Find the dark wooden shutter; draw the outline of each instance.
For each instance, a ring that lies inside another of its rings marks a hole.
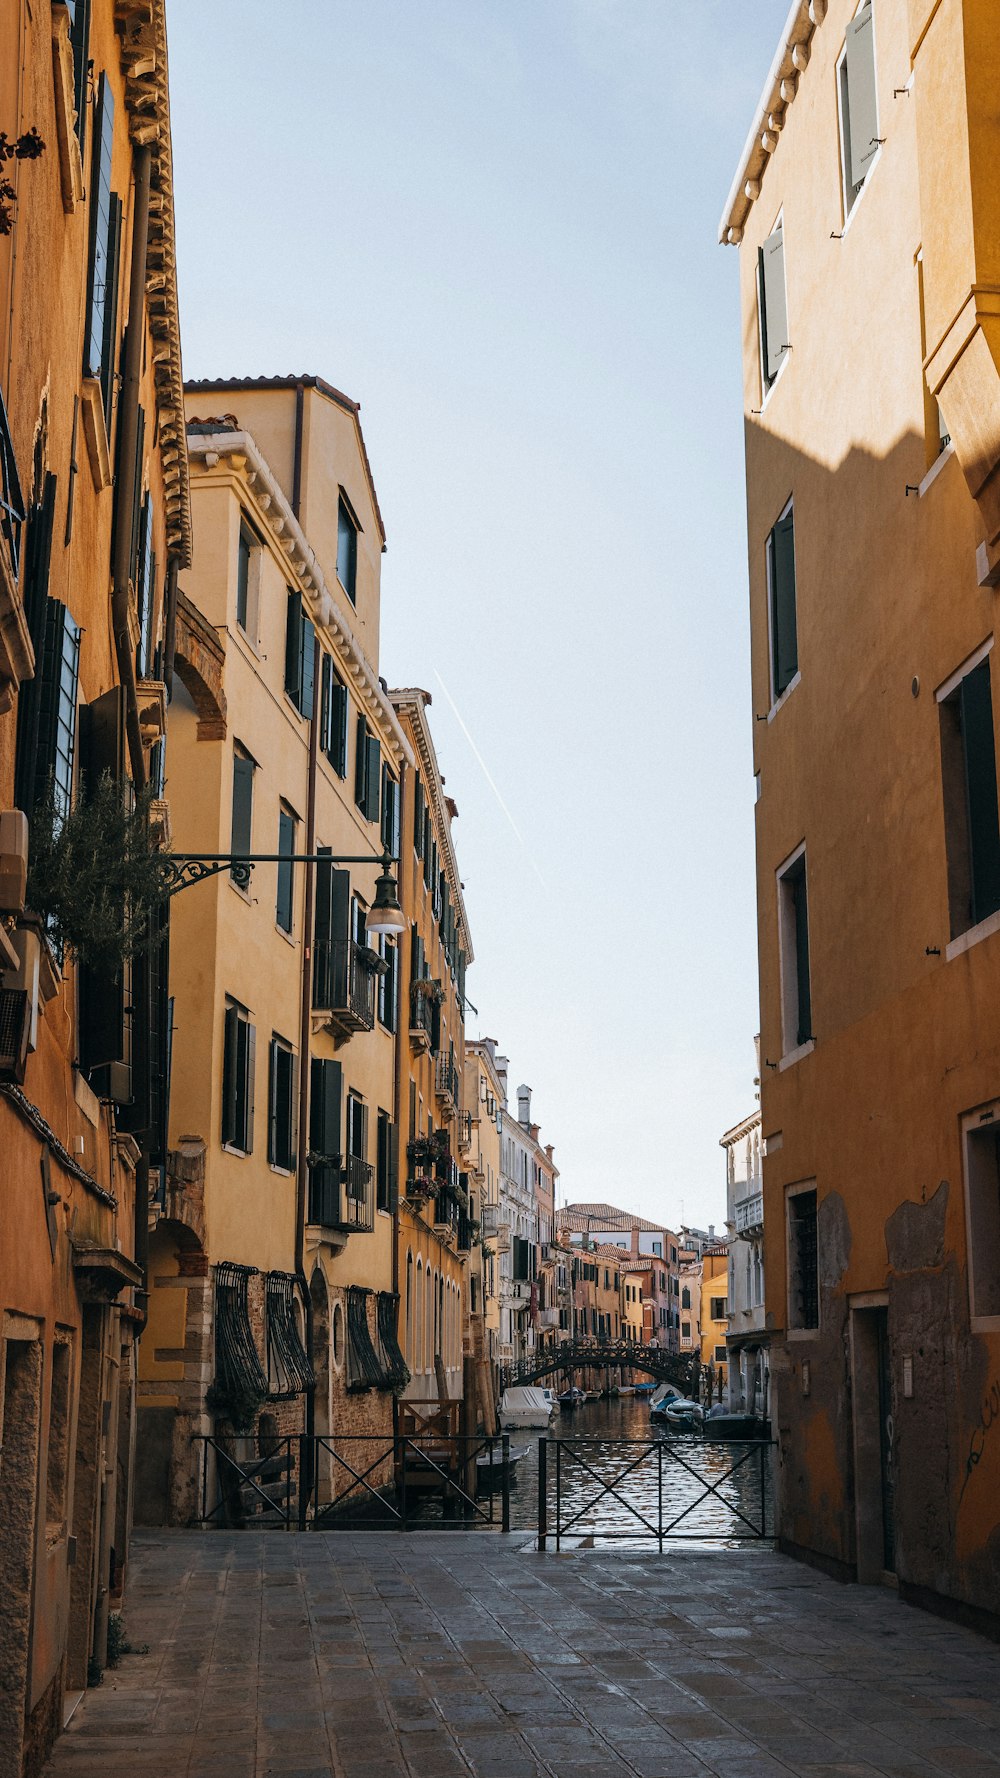
[[[463,1017],[465,1012],[467,959],[465,951],[460,949],[458,954],[457,985],[458,994],[461,1004]]]
[[[293,1105],[294,1059],[290,1050],[277,1039],[273,1037],[270,1045],[269,1068],[269,1135],[268,1150],[270,1163],[290,1171],[294,1164],[293,1139]]]
[[[141,504],[139,528],[139,542],[136,583],[139,636],[136,653],[136,676],[141,680],[149,675],[152,649],[153,585],[153,506],[151,496],[147,493]]]
[[[399,1202],[399,1169],[400,1165],[399,1144],[399,1131],[397,1123],[391,1122],[388,1128],[388,1209],[393,1214],[397,1213]]]
[[[808,906],[805,861],[804,857],[800,862],[801,867],[794,877],[792,886],[794,907],[798,1021],[797,1040],[800,1045],[809,1041],[812,1035],[809,951]]]
[[[346,870],[333,870],[331,876],[332,989],[334,1006],[343,1008],[348,1005],[349,940],[350,936],[351,908],[350,873]]]
[[[39,761],[40,682],[43,668],[56,489],[56,478],[49,473],[45,479],[41,501],[31,509],[27,530],[22,580],[22,595],[35,658],[35,676],[20,687],[18,698],[14,804],[30,816],[45,787],[45,775]]]
[[[850,160],[849,177],[852,187],[856,188],[862,184],[878,149],[878,112],[875,74],[873,12],[870,4],[863,8],[846,27],[846,58],[848,101],[847,135]]]
[[[798,670],[796,592],[794,545],[794,515],[791,509],[775,526],[771,534],[771,601],[774,696],[780,697]]]
[[[74,64],[74,100],[76,116],[76,130],[82,156],[85,149],[87,109],[87,83],[89,56],[90,0],[73,0],[70,10],[70,40]]]
[[[419,773],[414,772],[414,798],[413,841],[416,854],[420,859],[423,855],[423,836],[424,802],[423,788]]]
[[[254,763],[248,757],[234,752],[233,767],[232,821],[231,850],[235,856],[247,855],[251,849]]]
[[[285,691],[299,709],[302,692],[301,677],[303,617],[301,594],[289,588],[286,621]]]
[[[368,821],[378,823],[380,814],[381,755],[380,746],[377,736],[369,734],[366,739],[367,761],[366,769],[364,813]]]
[[[368,747],[368,732],[366,720],[363,715],[359,715],[357,725],[356,738],[355,785],[355,802],[362,811],[366,811],[367,795]]]
[[[320,692],[319,747],[329,760],[332,755],[332,675],[333,671],[331,658],[325,651],[321,653]]]
[[[72,797],[73,769],[76,746],[76,705],[79,669],[80,630],[65,606],[58,601],[48,599],[46,609],[46,627],[41,662],[36,664],[38,712],[35,796],[51,783],[59,813],[68,813]]]
[[[107,231],[106,264],[107,287],[104,302],[101,351],[101,379],[105,420],[109,442],[111,437],[114,400],[114,368],[116,352],[118,305],[123,212],[122,202],[116,194],[110,193]]]
[[[111,173],[114,121],[114,99],[107,73],[101,73],[98,83],[90,189],[88,195],[90,210],[90,242],[84,344],[83,375],[100,378],[105,337],[105,315],[109,290],[108,250],[111,215]]]
[[[125,775],[125,707],[123,686],[115,685],[95,700],[79,708],[80,769],[79,774],[79,792],[88,800],[92,799],[102,778],[106,773],[113,783],[121,784]]]
[[[964,755],[972,901],[971,911],[972,921],[975,925],[1000,908],[1000,838],[990,666],[988,658],[964,677],[960,686],[962,743]]]
[[[311,620],[303,616],[301,624],[300,641],[301,656],[299,710],[305,719],[311,721],[314,712],[315,692],[315,628]]]
[[[311,1062],[310,1097],[310,1148],[313,1153],[327,1159],[343,1156],[342,1133],[342,1110],[343,1084],[342,1065],[337,1060],[314,1057]]]
[[[346,686],[335,673],[333,684],[334,722],[334,753],[332,761],[335,770],[341,778],[346,778],[347,768],[349,698]]]
[[[238,1029],[238,1053],[239,1057],[238,1084],[240,1095],[240,1120],[242,1136],[242,1145],[248,1155],[252,1152],[254,1143],[255,1093],[255,1065],[256,1029],[247,1019],[241,1019]]]
[[[312,961],[312,1006],[324,1010],[332,1005],[333,966],[331,947],[333,934],[332,921],[333,873],[331,848],[319,847],[314,883],[314,937]]]
[[[228,1006],[225,1013],[224,1035],[221,1141],[225,1144],[236,1145],[238,1141],[237,1106],[237,1068],[238,1064],[237,1043],[239,1019],[238,1008]]]
[[[769,384],[774,380],[781,365],[788,342],[788,330],[783,241],[783,228],[779,226],[764,243],[760,250],[761,288],[763,302],[762,325],[765,373]]]
[[[131,513],[121,515],[121,522],[130,524],[131,532],[129,574],[134,586],[137,586],[138,561],[142,506],[142,491],[145,432],[145,412],[140,406],[137,411],[135,450],[135,469]]]

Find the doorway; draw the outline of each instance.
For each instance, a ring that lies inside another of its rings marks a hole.
[[[866,1584],[894,1578],[896,1566],[896,1454],[891,1342],[887,1298],[881,1295],[851,1300],[851,1347],[857,1579]]]

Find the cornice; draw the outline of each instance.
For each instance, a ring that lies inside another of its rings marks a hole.
[[[759,1107],[739,1123],[724,1134],[720,1139],[720,1146],[726,1148],[761,1126],[761,1113]]]
[[[770,158],[777,146],[788,108],[796,97],[799,81],[809,62],[812,36],[826,17],[828,0],[793,0],[727,200],[719,226],[720,244],[740,245],[747,217],[760,192],[762,180]]]
[[[131,141],[151,148],[150,205],[146,267],[146,314],[151,337],[160,456],[165,488],[165,513],[168,551],[183,568],[191,565],[192,539],[176,266],[176,248],[165,7],[165,0],[115,0],[115,23],[121,42],[121,58]]]
[[[251,494],[255,519],[301,589],[314,622],[326,633],[363,709],[381,728],[398,766],[414,764],[414,755],[392,707],[352,630],[327,587],[323,571],[283,491],[251,434],[242,430],[200,431],[189,433],[186,445],[191,462],[209,474],[223,462]]]
[[[416,763],[423,773],[426,793],[432,805],[453,902],[460,915],[461,931],[467,963],[473,963],[474,954],[457,859],[436,752],[426,714],[426,707],[431,701],[431,694],[419,688],[390,689],[388,696],[396,713],[405,715],[413,732]]]

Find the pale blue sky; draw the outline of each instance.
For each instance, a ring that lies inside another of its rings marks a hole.
[[[467,990],[481,1013],[470,1032],[496,1036],[556,1153],[564,1197],[607,1199],[672,1222],[724,1220],[723,1130],[751,1109],[757,1012],[744,488],[736,253],[716,246],[716,226],[787,10],[786,0],[288,0],[281,8],[256,0],[170,0],[169,23],[183,348],[187,376],[316,372],[357,399],[390,543],[383,564],[383,675],[431,690],[438,757],[460,810],[456,834],[476,955]],[[514,821],[506,818],[441,687],[445,684]]]

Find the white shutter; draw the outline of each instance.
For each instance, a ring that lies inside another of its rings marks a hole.
[[[762,325],[765,373],[769,384],[774,380],[780,368],[788,341],[788,329],[784,263],[783,230],[780,225],[764,242],[761,251],[761,291],[763,308]]]
[[[862,184],[878,148],[878,115],[875,76],[873,14],[870,2],[846,28],[846,63],[847,67],[849,174],[850,184],[855,188]]]

